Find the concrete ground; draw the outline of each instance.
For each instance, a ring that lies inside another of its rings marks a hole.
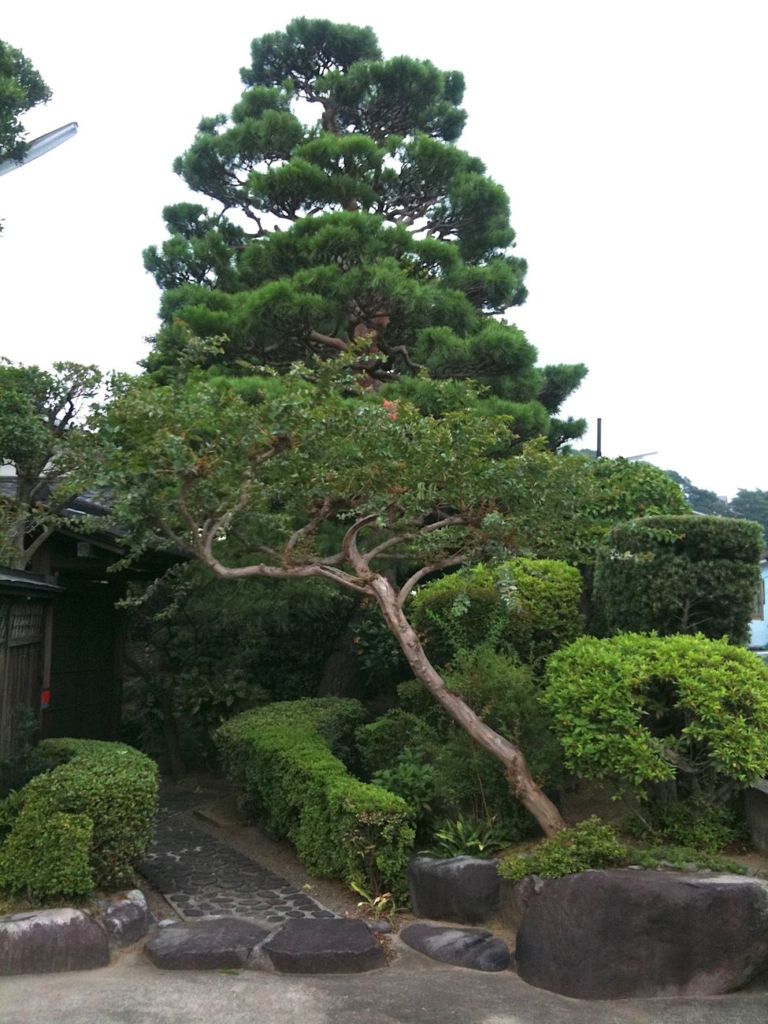
[[[0,1024],[765,1024],[768,1019],[768,991],[746,992],[724,997],[586,1002],[566,998],[528,986],[513,973],[489,974],[442,966],[416,954],[404,957],[387,969],[359,975],[290,976],[248,971],[235,972],[159,971],[144,959],[139,946],[120,955],[112,966],[98,970],[0,979]]]

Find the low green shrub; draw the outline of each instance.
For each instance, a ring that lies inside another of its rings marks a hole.
[[[674,780],[681,798],[694,796],[711,806],[728,802],[735,791],[768,774],[768,668],[750,652],[721,641],[698,636],[669,636],[626,634],[608,639],[581,638],[548,660],[544,701],[551,711],[568,767],[587,778],[618,777],[632,786]]]
[[[677,801],[654,802],[642,807],[641,813],[636,813],[624,823],[624,829],[630,836],[647,844],[670,844],[677,847],[691,848],[701,852],[716,854],[735,844],[744,844],[747,840],[747,831],[744,821],[732,807],[712,807],[693,799]]]
[[[121,744],[79,739],[44,740],[40,745],[41,754],[54,768],[33,778],[21,791],[0,804],[0,822],[4,822],[6,837],[0,849],[0,886],[10,892],[44,900],[59,896],[84,896],[96,889],[112,889],[133,883],[133,867],[150,845],[157,802],[157,768],[144,754]]]
[[[215,734],[222,764],[240,792],[244,805],[260,816],[272,831],[291,840],[306,868],[316,875],[340,878],[370,891],[403,893],[406,866],[415,835],[408,806],[399,796],[353,778],[333,751],[345,753],[364,712],[358,701],[333,698],[317,698],[275,704],[243,713],[222,726]]]
[[[501,861],[498,871],[500,877],[515,882],[533,874],[546,878],[557,878],[587,870],[617,866],[629,863],[629,848],[622,843],[614,829],[593,817],[542,841],[529,856],[513,855]]]
[[[688,846],[663,845],[630,849],[629,858],[631,863],[645,868],[684,871],[710,870],[715,872],[744,875],[748,873],[747,867],[731,859]]]
[[[513,650],[524,663],[537,665],[553,651],[574,639],[583,632],[583,619],[579,606],[583,582],[578,570],[560,561],[515,558],[502,563],[474,566],[445,576],[419,588],[413,595],[409,607],[412,622],[422,636],[430,658],[437,664],[445,664],[460,652],[488,643]]]

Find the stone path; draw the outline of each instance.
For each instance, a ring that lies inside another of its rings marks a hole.
[[[205,794],[165,787],[161,792],[155,842],[138,870],[185,920],[225,915],[256,919],[274,925],[301,918],[335,918],[335,914],[283,878],[194,825],[191,812],[205,800]]]

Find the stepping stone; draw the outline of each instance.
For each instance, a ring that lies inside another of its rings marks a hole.
[[[205,920],[193,925],[180,924],[167,927],[161,930],[158,935],[145,944],[144,952],[156,967],[170,970],[244,968],[252,952],[269,934],[269,930],[250,921],[232,917]]]
[[[109,942],[106,930],[87,914],[74,908],[59,908],[47,910],[14,914],[0,917],[0,975],[31,974],[89,969],[107,965],[110,959]]]
[[[410,947],[435,960],[456,966],[488,972],[506,971],[511,965],[510,951],[502,939],[494,937],[488,930],[453,928],[416,922],[403,928],[399,937]]]
[[[382,949],[365,923],[358,920],[330,918],[318,919],[290,920],[265,943],[263,949],[276,969],[280,972],[298,974],[358,973],[386,966],[386,959]]]
[[[497,874],[497,861],[462,856],[442,859],[427,857],[414,857],[408,865],[407,874],[412,908],[415,914],[421,917],[471,924],[481,923],[494,914],[499,906],[500,881]]]

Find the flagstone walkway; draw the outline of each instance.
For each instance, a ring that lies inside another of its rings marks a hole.
[[[293,884],[194,824],[193,813],[206,795],[172,787],[162,787],[154,845],[138,869],[183,919],[190,920],[224,915],[251,918],[274,925],[301,918],[334,918],[335,914]]]

